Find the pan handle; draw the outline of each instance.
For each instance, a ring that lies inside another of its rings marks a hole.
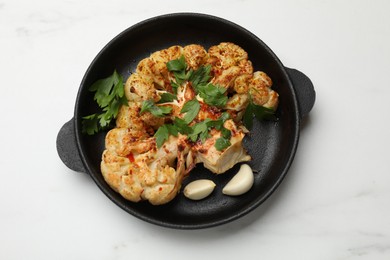
[[[316,97],[316,93],[313,85],[310,79],[303,73],[295,69],[287,68],[286,66],[286,70],[292,82],[297,96],[301,119],[308,115],[314,105]]]
[[[58,133],[56,143],[58,155],[65,165],[72,170],[79,172],[88,173],[84,166],[81,159],[79,151],[77,147],[76,139],[75,135],[74,118],[73,118],[64,124]]]

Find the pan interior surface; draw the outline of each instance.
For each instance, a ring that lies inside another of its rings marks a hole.
[[[299,121],[298,110],[294,90],[282,64],[267,46],[255,36],[241,27],[225,20],[211,16],[196,14],[178,14],[157,17],[147,20],[129,28],[120,34],[104,47],[94,60],[88,69],[81,84],[76,103],[75,114],[75,130],[81,157],[88,171],[101,190],[114,202],[132,215],[151,223],[167,227],[183,229],[194,229],[210,227],[226,223],[246,214],[265,201],[281,182],[288,170],[294,156],[299,136]],[[221,42],[232,42],[240,46],[247,51],[255,71],[261,70],[267,73],[273,80],[273,88],[280,94],[280,102],[277,112],[278,121],[270,121],[256,122],[251,132],[245,139],[244,143],[253,160],[249,163],[255,172],[255,184],[250,191],[240,196],[234,197],[227,196],[222,194],[222,189],[238,170],[239,164],[221,176],[213,174],[199,164],[184,181],[182,187],[194,180],[204,178],[213,180],[217,185],[210,197],[200,201],[192,201],[185,198],[181,191],[173,201],[165,205],[153,206],[146,202],[134,203],[127,201],[109,187],[104,180],[100,171],[101,155],[104,149],[105,132],[92,136],[81,135],[81,117],[96,112],[97,108],[93,101],[93,94],[88,91],[88,87],[97,80],[111,74],[116,69],[126,79],[135,69],[139,61],[156,51],[175,45],[201,44],[206,49]]]

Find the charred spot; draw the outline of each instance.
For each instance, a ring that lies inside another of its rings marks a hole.
[[[211,71],[213,77],[217,77],[221,75],[222,73],[222,69],[220,69],[221,65],[221,63],[220,62],[213,64],[215,65]]]
[[[172,118],[170,117],[166,117],[164,122],[168,124],[172,124],[173,122]]]
[[[163,90],[163,89],[160,85],[155,82],[153,82],[153,84],[154,88],[159,90]]]
[[[139,139],[137,137],[133,136],[132,135],[129,139],[129,143],[133,143],[137,141]]]
[[[152,127],[148,127],[146,130],[146,131],[149,136],[153,136],[155,132],[155,131]]]
[[[167,145],[163,145],[163,147],[162,147],[167,155],[168,153],[169,155],[170,151],[166,146]]]
[[[186,146],[184,144],[180,143],[178,145],[178,151],[181,152],[185,150]]]
[[[215,119],[219,118],[221,114],[221,110],[218,108],[214,106],[210,106],[204,103],[201,103],[201,107],[200,110],[206,113],[207,113],[208,117],[215,120]]]
[[[203,153],[207,153],[207,149],[203,148],[202,148],[198,150],[198,152]]]

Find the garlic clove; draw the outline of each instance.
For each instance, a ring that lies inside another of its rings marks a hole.
[[[212,193],[216,185],[213,181],[205,179],[199,179],[201,180],[196,180],[186,185],[183,192],[186,197],[193,200],[200,200],[207,197],[208,196]]]
[[[245,193],[250,190],[253,185],[254,181],[254,177],[253,172],[250,166],[246,164],[242,164],[239,170],[235,176],[228,182],[224,188],[223,187],[222,193],[226,195],[237,196]]]

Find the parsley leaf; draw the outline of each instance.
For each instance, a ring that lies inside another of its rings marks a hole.
[[[177,94],[177,91],[180,86],[179,84],[171,80],[171,84],[172,88],[174,94]]]
[[[124,90],[123,77],[114,70],[113,74],[107,78],[99,79],[89,87],[89,91],[95,92],[94,99],[102,110],[100,114],[96,113],[91,115],[85,116],[82,119],[82,133],[92,135],[96,133],[101,130],[105,129],[110,126],[112,120],[116,118],[119,111],[120,105],[127,105],[128,102],[124,94]]]
[[[171,112],[172,108],[173,107],[158,106],[151,100],[145,100],[147,101],[143,101],[141,108],[140,113],[141,114],[148,111],[149,112],[153,114],[154,116],[158,117],[162,117],[167,115]]]
[[[254,115],[258,120],[276,120],[275,111],[272,109],[257,105],[257,104],[253,103],[253,101],[251,97],[248,105],[244,113],[243,118],[243,123],[246,128],[250,130],[253,126],[253,119]]]
[[[222,137],[226,139],[230,140],[231,136],[231,131],[228,129],[222,126],[221,131]]]
[[[201,66],[195,71],[191,69],[186,72],[188,66],[183,55],[178,59],[169,61],[167,64],[167,67],[169,71],[174,73],[175,78],[176,82],[170,82],[174,92],[176,93],[180,85],[187,81],[191,82],[192,86],[196,92],[198,94],[202,97],[206,104],[214,106],[221,107],[225,106],[228,98],[225,94],[226,88],[214,85],[208,82],[211,77],[211,65]]]
[[[182,72],[180,71],[186,70],[187,66],[185,59],[186,58],[182,55],[179,59],[172,60],[168,62],[167,63],[167,69],[172,72]]]
[[[211,77],[210,73],[211,69],[211,65],[201,66],[196,70],[195,71],[191,69],[187,71],[188,66],[185,60],[185,57],[183,55],[178,59],[172,60],[167,63],[167,69],[171,72],[173,72],[176,80],[177,81],[172,83],[175,84],[181,84],[185,81],[190,81],[195,89],[197,85],[201,84],[206,85],[209,80]]]
[[[99,131],[98,122],[99,121],[98,114],[91,114],[91,115],[83,117],[82,124],[82,132],[85,134],[92,135],[98,132]]]
[[[181,109],[181,113],[185,113],[183,120],[188,124],[197,116],[200,109],[200,104],[198,100],[196,99],[192,99],[184,104],[183,108]]]
[[[156,144],[159,149],[163,144],[164,142],[168,140],[169,136],[169,131],[167,125],[163,124],[165,125],[160,126],[156,132],[155,132],[154,136],[156,139]]]
[[[211,122],[211,119],[207,118],[205,120],[195,124],[196,125],[192,126],[192,133],[188,135],[188,137],[192,142],[196,142],[198,139],[199,137],[202,142],[202,143],[209,137],[208,130],[209,132],[209,128],[208,123]]]
[[[160,126],[156,132],[155,132],[154,136],[156,139],[156,144],[159,149],[169,138],[169,135],[178,136],[178,131],[174,125],[170,124],[165,124],[161,126]]]
[[[231,144],[229,140],[229,139],[222,137],[221,137],[217,139],[215,143],[215,148],[219,151],[221,151],[230,146]]]
[[[213,121],[208,122],[208,127],[213,127],[217,130],[221,131],[223,127],[224,122],[228,119],[230,118],[230,117],[229,113],[225,112],[223,113],[222,113],[221,117],[216,120],[211,120]]]
[[[275,120],[277,119],[275,115],[275,111],[272,109],[261,106],[254,104],[255,110],[254,108],[254,113],[257,119],[260,120]]]
[[[251,130],[253,126],[253,121],[254,107],[252,101],[250,101],[244,112],[242,120],[245,127],[249,130]]]
[[[167,69],[174,74],[176,82],[177,85],[171,83],[172,87],[175,92],[175,88],[177,91],[177,87],[190,78],[193,72],[194,71],[190,70],[186,73],[187,68],[187,64],[186,63],[185,58],[183,55],[178,59],[172,60],[168,62],[167,63]]]
[[[225,121],[231,117],[227,112],[224,112],[219,119],[215,120],[210,120],[212,119],[206,118],[205,120],[198,123],[191,127],[193,130],[191,134],[188,135],[188,137],[192,142],[196,142],[199,138],[203,142],[210,137],[209,130],[214,127],[216,130],[221,131],[221,137],[216,140],[215,146],[218,151],[220,151],[231,145],[230,144],[231,131],[223,126]]]
[[[176,117],[175,118],[173,124],[179,133],[186,135],[192,134],[193,130],[190,126],[188,126],[187,122],[183,119]]]
[[[196,88],[197,93],[199,93],[200,97],[203,98],[203,99],[206,104],[218,107],[222,107],[226,105],[228,98],[225,94],[225,93],[227,89],[223,87],[217,86],[210,83],[209,83],[205,85],[198,85]]]
[[[158,104],[164,103],[171,102],[176,99],[177,99],[177,96],[174,94],[167,92],[165,92],[160,95],[160,101],[159,99]]]
[[[193,87],[196,89],[198,85],[205,85],[209,81],[211,77],[210,73],[211,69],[211,64],[205,66],[201,66],[189,76],[188,80],[192,82]]]

